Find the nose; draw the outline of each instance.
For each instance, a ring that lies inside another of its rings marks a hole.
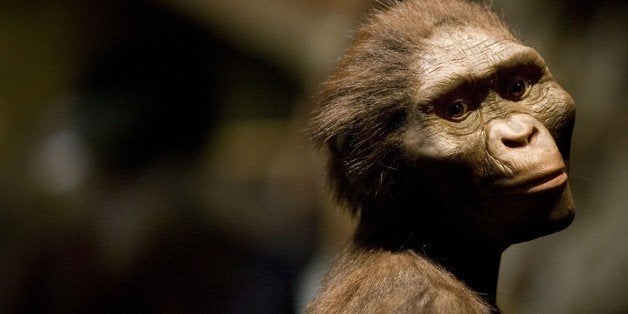
[[[559,157],[556,145],[551,134],[543,124],[535,118],[527,114],[515,114],[505,118],[499,118],[493,119],[487,123],[487,147],[489,154],[506,164],[511,165],[518,165],[534,163],[543,163],[548,162]]]
[[[533,145],[542,131],[549,133],[539,121],[533,117],[523,114],[516,114],[504,119],[492,119],[487,125],[487,139],[489,150],[493,149],[497,150],[508,149],[523,148],[530,145]]]

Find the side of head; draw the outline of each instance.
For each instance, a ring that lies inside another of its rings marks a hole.
[[[417,1],[399,2],[383,11],[376,12],[356,33],[354,41],[317,97],[317,108],[311,122],[312,138],[327,152],[329,181],[338,200],[360,215],[362,224],[381,232],[413,233],[419,237],[469,237],[505,246],[559,230],[567,226],[573,218],[574,208],[567,179],[570,141],[575,115],[573,100],[554,80],[541,57],[532,49],[521,44],[497,16],[482,6],[461,1]]]

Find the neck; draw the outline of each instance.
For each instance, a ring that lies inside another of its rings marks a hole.
[[[481,296],[488,303],[496,309],[496,292],[499,268],[502,253],[503,249],[496,248],[472,243],[456,242],[439,242],[435,241],[428,244],[424,244],[420,247],[416,247],[417,252],[425,255],[426,257],[439,264],[453,274]]]

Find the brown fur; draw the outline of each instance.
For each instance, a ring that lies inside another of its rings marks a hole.
[[[306,311],[316,313],[410,313],[416,312],[435,313],[487,313],[491,308],[474,293],[447,271],[435,265],[425,258],[411,251],[391,252],[384,250],[364,250],[353,247],[344,251],[320,288],[322,292],[309,306]]]
[[[338,202],[345,205],[361,220],[352,243],[341,256],[324,281],[319,294],[307,308],[308,312],[400,312],[485,313],[495,309],[495,290],[501,252],[510,245],[562,229],[573,220],[573,205],[568,183],[532,195],[498,188],[498,182],[506,180],[531,184],[531,177],[549,174],[545,157],[549,156],[556,167],[568,166],[569,146],[574,118],[573,99],[553,80],[541,57],[513,36],[503,22],[485,6],[458,0],[412,0],[391,4],[373,13],[356,33],[352,44],[316,97],[317,107],[311,121],[312,138],[327,155],[329,184]],[[465,119],[457,120],[443,114],[443,109],[461,98],[472,107]],[[504,88],[525,76],[530,96],[519,98]],[[530,133],[521,138],[521,129]]]

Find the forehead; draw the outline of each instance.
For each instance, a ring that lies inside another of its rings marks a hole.
[[[522,65],[533,66],[538,69],[545,69],[545,62],[534,49],[520,44],[509,32],[498,32],[492,33],[480,28],[462,26],[455,28],[442,28],[436,32],[422,44],[422,49],[415,55],[412,67],[417,79],[414,97],[419,101],[429,101],[439,97],[444,93],[454,90],[460,85],[476,82],[490,80],[499,72]]]
[[[422,44],[424,48],[418,56],[417,65],[422,77],[429,77],[440,72],[453,72],[476,76],[483,76],[490,72],[494,65],[516,53],[532,49],[518,43],[510,34],[502,32],[492,34],[483,29],[471,27],[446,27],[437,31]]]

